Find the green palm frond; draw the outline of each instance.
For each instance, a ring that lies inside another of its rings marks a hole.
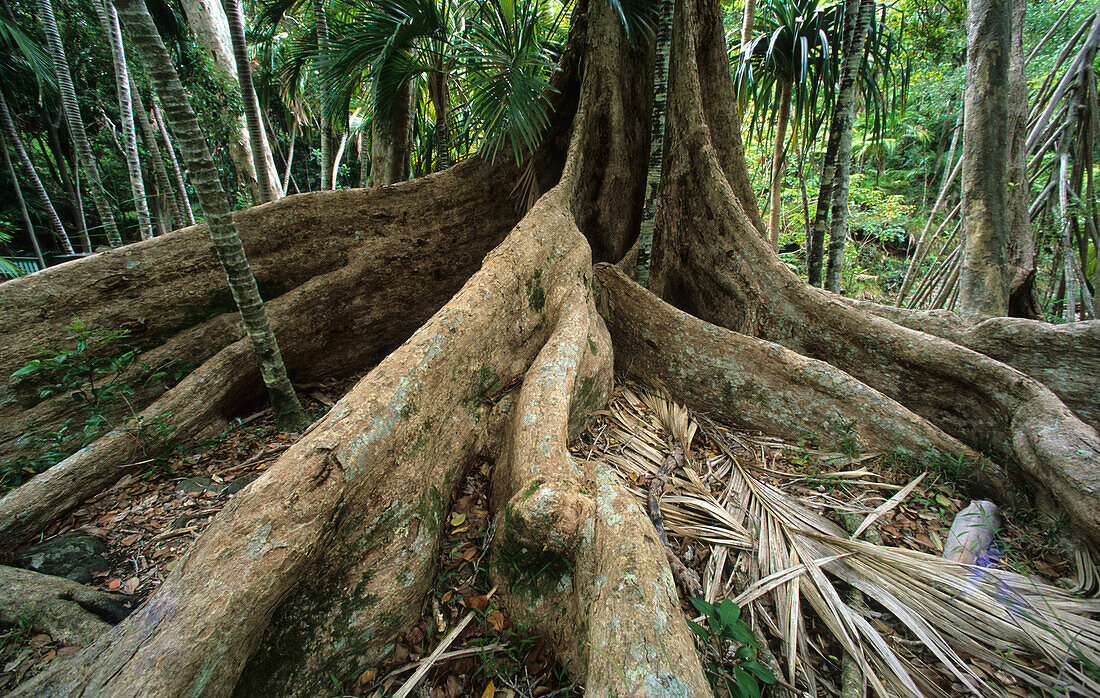
[[[0,86],[7,88],[20,88],[29,83],[36,83],[40,92],[56,92],[57,88],[56,81],[49,56],[44,47],[36,40],[28,35],[10,18],[0,15]]]
[[[548,15],[546,4],[537,0],[483,0],[478,2],[475,17],[462,40],[460,55],[467,72],[468,107],[475,122],[484,133],[484,150],[493,158],[507,139],[517,162],[534,150],[550,123],[549,79],[554,66],[553,45],[556,39]]]

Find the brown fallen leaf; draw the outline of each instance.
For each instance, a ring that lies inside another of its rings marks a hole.
[[[107,584],[107,588],[112,591],[118,589],[121,585],[121,580],[117,579],[111,579]]]
[[[500,632],[503,630],[504,624],[504,615],[498,610],[495,609],[488,614],[488,620],[495,631]]]
[[[123,538],[120,542],[122,546],[127,547],[131,546],[142,538],[140,534],[133,534]]]
[[[463,603],[472,610],[485,611],[488,605],[488,597],[484,595],[479,595],[477,596],[468,596],[463,599]]]
[[[28,642],[29,646],[35,649],[38,649],[50,643],[52,640],[51,636],[47,634],[35,634]]]
[[[133,595],[139,585],[140,581],[137,577],[132,577],[123,584],[123,592],[128,595]]]
[[[495,695],[495,688],[494,684],[491,680],[485,687],[481,694],[481,698],[493,698]]]

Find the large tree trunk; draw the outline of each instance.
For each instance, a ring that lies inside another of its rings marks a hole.
[[[372,124],[370,159],[370,186],[377,187],[405,181],[410,177],[410,162],[413,119],[413,93],[415,89],[415,81],[410,80],[408,84],[397,91],[387,113],[376,112]]]
[[[1011,0],[971,0],[968,4],[968,40],[963,143],[962,212],[964,248],[959,285],[959,309],[963,315],[977,319],[1008,315],[1008,270],[1006,259],[1007,231],[1006,195],[1007,190],[1009,125],[1008,118],[1009,87],[1008,80],[1011,40]]]
[[[1027,139],[1028,93],[1023,52],[1023,31],[1027,5],[1026,0],[1012,0],[1012,39],[1008,80],[1009,98],[1008,108],[1009,130],[1007,214],[1008,316],[1039,319],[1040,315],[1034,295],[1037,253],[1029,215],[1029,196],[1026,143]]]
[[[493,565],[494,581],[515,620],[532,624],[590,695],[710,695],[655,531],[612,473],[568,454],[568,441],[608,396],[612,369],[661,378],[674,396],[735,422],[788,435],[805,429],[917,455],[972,459],[982,484],[1005,496],[1015,480],[1058,503],[1087,536],[1100,541],[1100,476],[1094,473],[1100,438],[1033,377],[950,340],[911,330],[799,281],[760,235],[740,146],[719,2],[679,0],[673,25],[667,140],[651,283],[670,305],[610,267],[592,268],[590,248],[617,249],[621,232],[601,206],[641,201],[645,184],[644,144],[626,168],[609,170],[607,142],[616,111],[641,114],[650,97],[624,76],[641,49],[629,46],[606,3],[580,3],[557,83],[555,122],[531,165],[547,191],[519,221],[514,202],[502,197],[518,174],[512,164],[471,161],[421,179],[368,192],[319,192],[240,212],[279,274],[278,255],[314,248],[321,259],[292,262],[284,275],[290,289],[272,304],[300,374],[360,369],[391,346],[374,342],[380,328],[399,341],[437,307],[435,314],[374,368],[263,475],[219,514],[146,605],[76,656],[47,670],[14,695],[313,695],[378,663],[429,592],[448,502],[472,465],[492,461],[493,554],[529,566],[520,579]],[[256,377],[241,377],[233,344],[160,399],[165,408],[199,403],[189,414],[196,425],[215,419],[195,413],[216,402],[225,411],[256,390]],[[34,481],[0,502],[0,521],[26,517],[0,535],[0,545],[11,550],[78,498],[50,503],[26,497]],[[82,466],[76,456],[37,493],[44,497],[82,474],[128,462],[116,434]],[[137,260],[122,251],[55,271],[56,283]],[[1095,323],[1064,339],[1079,355],[1096,356]],[[157,258],[198,232],[184,230],[138,247]],[[644,119],[618,120],[628,126],[620,142],[646,143]],[[298,240],[298,232],[325,229],[325,240]],[[975,449],[987,449],[997,461],[977,460]],[[1008,331],[990,345],[1013,346]],[[1068,372],[1074,359],[1051,359]],[[116,312],[138,315],[137,302]]]

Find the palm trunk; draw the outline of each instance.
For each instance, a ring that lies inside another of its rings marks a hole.
[[[410,151],[412,123],[412,95],[416,81],[410,80],[408,84],[399,88],[391,104],[388,114],[383,114],[376,110],[372,126],[370,182],[372,187],[382,186],[408,180],[410,172]]]
[[[129,72],[127,67],[121,33],[116,12],[111,0],[92,0],[110,42],[115,71],[115,78],[123,137],[124,158],[127,165],[132,196],[138,219],[140,237],[144,240],[153,239],[151,221],[137,147],[136,131],[131,103]]]
[[[39,13],[45,30],[54,69],[56,75],[68,126],[76,147],[79,165],[89,186],[91,196],[107,236],[108,245],[117,246],[123,244],[100,177],[95,157],[92,153],[82,121],[71,76],[57,28],[52,8],[51,0],[39,0]]]
[[[970,319],[1006,316],[1008,295],[1006,194],[1008,179],[1007,155],[1008,137],[1008,83],[1011,16],[1009,0],[971,0],[968,5],[968,31],[964,131],[963,137],[962,210],[964,254],[960,277],[959,312]]]
[[[168,230],[184,226],[185,217],[172,190],[172,186],[168,177],[163,158],[154,133],[153,128],[139,91],[131,75],[130,80],[132,102],[137,124],[140,129],[146,148],[149,152],[152,161],[154,175],[159,197],[162,201],[158,218],[164,223],[170,212],[174,222],[174,226],[166,226]]]
[[[288,193],[291,174],[291,169],[293,161],[296,138],[298,130],[298,124],[296,119],[292,125],[290,141],[286,163],[285,171],[282,184],[283,191]]]
[[[181,0],[188,23],[194,32],[198,41],[210,54],[216,66],[235,82],[238,78],[228,21],[221,0]],[[253,160],[252,149],[259,149],[267,165],[268,172],[274,175],[275,169],[270,149],[265,146],[264,142],[252,143],[244,114],[240,114],[238,126],[225,146],[234,166],[238,179],[247,188],[254,202],[261,202],[262,196]],[[273,179],[270,184],[272,191],[279,191],[278,181]]]
[[[273,189],[275,179],[264,155],[269,150],[260,116],[260,109],[251,74],[251,66],[247,51],[243,18],[240,0],[224,0],[223,3],[229,27],[246,123],[248,128],[252,159],[255,169],[262,202],[274,201],[281,194]]]
[[[48,224],[59,246],[65,255],[73,255],[74,251],[68,236],[25,149],[16,129],[5,99],[0,92],[0,125],[7,140],[14,151],[19,163],[31,185],[46,215]]]
[[[91,252],[91,248],[83,212],[80,206],[75,185],[75,163],[70,163],[66,153],[62,147],[59,131],[59,122],[65,118],[62,112],[56,120],[48,119],[46,124],[49,147],[54,157],[64,192],[70,204],[76,228],[77,236],[80,240],[85,252]]]
[[[164,144],[169,163],[172,171],[176,204],[184,216],[179,225],[194,225],[195,221],[182,173],[168,132],[158,106],[155,93],[152,100],[152,116]]]
[[[746,0],[744,10],[741,37],[741,47],[745,46],[751,40],[753,31],[756,4],[755,0]]]
[[[830,216],[830,236],[825,288],[840,294],[847,233],[848,201],[850,177],[852,131],[854,122],[855,92],[855,82],[863,55],[866,36],[874,10],[874,0],[856,0],[848,5],[859,14],[845,43],[839,92],[835,108],[831,131],[838,131],[837,148],[837,160],[832,186]]]
[[[429,75],[428,80],[429,96],[432,102],[435,113],[435,137],[436,155],[434,171],[440,171],[451,166],[449,154],[450,144],[448,125],[448,74],[440,67],[440,71]]]
[[[327,100],[323,100],[321,108],[320,121],[320,128],[321,170],[320,177],[322,190],[332,189],[333,173],[332,136],[331,127],[332,115]],[[329,48],[329,34],[324,0],[313,0],[313,7],[317,44],[319,53],[324,54]]]
[[[304,427],[307,421],[287,375],[275,336],[271,330],[260,294],[235,226],[228,201],[199,125],[170,57],[142,0],[117,0],[120,13],[164,104],[165,112],[175,132],[201,202],[217,256],[226,274],[233,297],[238,307],[272,403],[280,428],[294,430]]]
[[[784,148],[791,101],[792,87],[790,81],[784,81],[781,86],[775,137],[772,154],[769,219],[769,239],[773,249],[778,249],[778,240],[782,222],[782,183],[784,174],[785,154]]]
[[[360,188],[367,188],[370,184],[370,164],[369,153],[370,139],[369,132],[365,129],[361,129],[358,135],[359,183]]]
[[[12,181],[13,191],[25,225],[27,233],[40,267],[44,269],[46,265],[41,249],[20,188],[16,173],[9,156],[5,136],[0,132],[0,150],[2,154],[5,169]]]
[[[672,24],[675,6],[674,0],[660,0],[658,20],[657,18],[653,94],[650,134],[650,150],[647,169],[645,195],[638,237],[638,257],[635,278],[640,285],[648,287],[649,283],[655,225],[655,216],[663,164],[666,109],[668,94],[668,77],[671,49]]]

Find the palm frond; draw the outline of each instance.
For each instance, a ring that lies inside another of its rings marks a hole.
[[[823,501],[810,503],[760,479],[759,453],[695,418],[660,391],[636,392],[621,388],[608,409],[606,438],[591,458],[609,463],[627,482],[633,496],[646,497],[640,482],[656,472],[674,440],[682,443],[701,428],[716,451],[688,462],[673,475],[660,506],[670,533],[710,544],[712,552],[703,584],[709,601],[737,590],[735,602],[747,608],[779,638],[787,681],[815,687],[819,682],[812,659],[828,654],[809,634],[803,607],[811,608],[817,622],[859,666],[867,683],[878,696],[947,695],[920,671],[920,659],[898,649],[879,616],[847,602],[842,589],[853,586],[878,605],[895,627],[902,627],[939,662],[953,681],[971,695],[995,697],[1003,692],[972,665],[975,661],[1022,685],[1041,691],[1066,691],[1090,695],[1100,694],[1100,621],[1100,600],[1082,597],[1071,591],[1003,569],[964,565],[916,551],[859,541],[815,510]],[[874,517],[901,502],[917,484],[909,484],[876,510],[854,507]],[[1091,576],[1097,578],[1090,560],[1079,560]]]

